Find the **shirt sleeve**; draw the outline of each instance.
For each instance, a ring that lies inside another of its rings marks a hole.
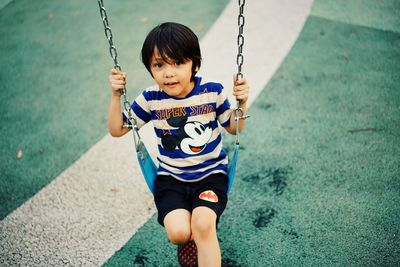
[[[230,125],[230,118],[232,111],[230,108],[231,105],[226,95],[226,93],[222,85],[220,85],[220,88],[218,92],[216,107],[216,115],[219,122],[223,127],[226,127]]]
[[[140,129],[141,127],[151,120],[151,114],[148,101],[147,101],[146,97],[147,91],[144,91],[143,93],[138,96],[132,104],[131,107],[131,113],[136,120],[138,128]],[[122,114],[123,116],[123,120],[128,123],[131,124],[131,122],[126,118],[130,117],[125,109]]]

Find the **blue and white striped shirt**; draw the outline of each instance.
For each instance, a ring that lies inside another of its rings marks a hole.
[[[200,180],[213,173],[227,173],[228,157],[222,146],[221,127],[229,126],[231,112],[229,103],[221,84],[212,82],[201,84],[201,77],[195,77],[195,85],[193,90],[184,98],[171,97],[158,87],[150,88],[144,91],[135,100],[131,107],[136,119],[139,128],[149,121],[153,121],[154,129],[156,134],[159,153],[158,159],[159,163],[158,174],[170,175],[179,180],[191,182]]]

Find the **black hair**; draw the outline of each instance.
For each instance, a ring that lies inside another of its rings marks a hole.
[[[169,62],[172,60],[176,62],[185,62],[192,59],[192,74],[191,81],[193,81],[194,77],[201,65],[201,55],[200,48],[197,36],[187,26],[177,23],[171,22],[167,22],[159,25],[150,31],[145,40],[141,52],[142,61],[149,73],[152,75],[150,68],[151,60],[156,47],[165,62]]]

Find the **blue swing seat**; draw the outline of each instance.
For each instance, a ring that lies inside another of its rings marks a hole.
[[[137,145],[137,158],[142,172],[148,187],[150,191],[154,194],[154,182],[157,176],[157,168],[146,148],[143,142],[139,141]],[[236,166],[237,161],[238,157],[239,144],[235,144],[234,154],[228,166],[228,175],[229,179],[228,188],[228,193],[230,192],[233,182],[235,174]]]
[[[229,193],[232,187],[234,178],[235,176],[236,166],[238,158],[239,145],[237,142],[235,145],[234,152],[233,156],[228,165],[228,175],[229,179],[228,188],[228,193]]]
[[[137,158],[142,172],[146,182],[151,192],[154,194],[154,182],[157,176],[157,168],[146,148],[143,142],[141,141],[140,141],[137,146]]]

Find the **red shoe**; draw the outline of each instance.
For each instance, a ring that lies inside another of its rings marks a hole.
[[[198,266],[197,253],[197,247],[193,239],[190,241],[184,244],[178,245],[178,251],[177,255],[178,257],[178,261],[181,267],[196,267]]]

